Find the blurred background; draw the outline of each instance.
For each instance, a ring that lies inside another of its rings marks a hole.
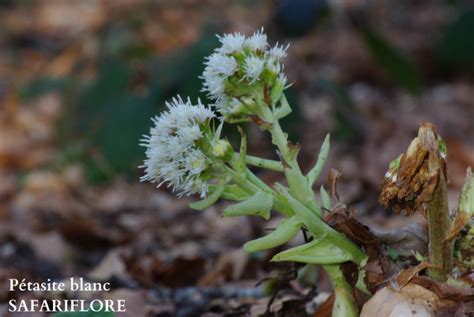
[[[261,1],[185,0],[103,0],[67,1],[1,0],[0,5],[0,282],[5,285],[10,277],[40,281],[82,276],[94,281],[111,281],[113,291],[95,296],[126,299],[128,313],[119,316],[225,316],[257,315],[265,312],[269,298],[264,286],[254,287],[259,280],[271,278],[279,292],[274,309],[279,316],[312,315],[330,287],[323,275],[308,276],[295,282],[284,276],[292,265],[268,264],[272,252],[247,255],[240,249],[244,242],[261,235],[275,224],[249,218],[221,219],[222,203],[202,213],[186,208],[191,199],[178,199],[164,188],[138,182],[144,151],[137,142],[151,127],[150,117],[165,109],[164,102],[177,94],[206,101],[198,77],[204,69],[203,59],[219,44],[215,34],[239,31],[247,35],[264,26],[271,43],[291,43],[284,65],[292,85],[286,92],[294,111],[282,122],[291,139],[303,145],[299,163],[307,170],[313,163],[325,134],[331,132],[333,142],[327,166],[342,172],[338,190],[342,201],[353,208],[364,223],[384,228],[399,227],[414,220],[395,215],[376,204],[381,181],[390,161],[405,150],[422,122],[434,122],[447,143],[451,209],[455,209],[467,166],[474,166],[474,7],[470,1],[266,0]],[[249,153],[268,158],[276,158],[268,136],[249,124]],[[81,297],[85,294],[8,293],[4,287],[0,291],[0,316],[6,316],[8,298]],[[270,184],[280,179],[281,175],[260,171],[258,175]],[[227,132],[237,141],[237,132],[230,127]],[[325,184],[326,170],[318,184]],[[27,316],[46,316],[39,313]]]

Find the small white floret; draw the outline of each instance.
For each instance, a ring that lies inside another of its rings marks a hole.
[[[208,57],[205,63],[206,67],[201,77],[204,81],[203,87],[202,91],[207,92],[209,97],[214,100],[218,99],[224,95],[225,81],[228,77],[232,76],[237,70],[237,63],[234,57],[225,55],[218,53],[214,53]]]
[[[261,30],[255,32],[253,35],[246,39],[245,44],[245,46],[252,50],[257,51],[263,51],[268,47],[267,36],[264,32],[263,28],[259,29]]]
[[[237,67],[237,63],[234,57],[220,54],[218,53],[214,53],[208,57],[206,63],[205,63],[207,71],[212,74],[226,78],[232,75],[236,71]]]
[[[245,36],[239,33],[234,33],[232,34],[226,34],[223,36],[218,36],[219,40],[220,41],[222,45],[218,50],[220,52],[227,54],[231,54],[236,52],[240,52],[243,48],[245,41]]]
[[[258,57],[254,56],[248,56],[245,61],[244,69],[245,71],[245,77],[252,83],[259,80],[259,78],[263,70],[265,65],[265,61],[262,59]]]
[[[286,50],[288,49],[289,45],[285,46],[287,47],[280,46],[279,47],[278,44],[276,46],[270,49],[268,54],[271,60],[278,61],[278,62],[282,59],[286,57]]]

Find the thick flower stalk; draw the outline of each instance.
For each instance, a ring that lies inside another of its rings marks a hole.
[[[329,136],[325,139],[313,168],[306,174],[302,173],[297,160],[299,148],[289,142],[278,121],[292,111],[284,95],[284,90],[287,84],[281,61],[286,54],[286,48],[279,46],[270,47],[265,34],[261,30],[248,37],[235,33],[219,37],[221,44],[205,62],[203,89],[214,102],[214,106],[221,116],[222,121],[216,128],[213,124],[214,113],[200,103],[193,105],[178,98],[168,104],[168,110],[153,120],[155,125],[142,143],[146,147],[145,176],[141,179],[159,183],[166,183],[180,195],[199,194],[203,199],[190,205],[194,209],[202,210],[212,205],[220,198],[238,202],[224,209],[223,216],[258,216],[269,220],[272,209],[286,217],[271,234],[244,244],[244,251],[255,252],[276,247],[289,241],[302,230],[307,230],[313,238],[308,243],[282,252],[274,256],[273,261],[289,261],[323,265],[335,287],[336,301],[332,316],[358,316],[352,286],[347,283],[340,269],[340,264],[350,261],[364,267],[367,257],[356,244],[324,222],[323,211],[331,208],[329,197],[322,187],[322,204],[316,200],[312,187],[323,169],[329,150]],[[233,123],[251,120],[270,134],[281,160],[274,161],[247,155],[247,140],[244,132],[240,130],[242,138],[239,152],[234,151],[227,140],[221,136],[223,122]],[[288,186],[276,183],[272,188],[250,171],[249,165],[284,173]]]
[[[448,238],[450,224],[447,192],[446,149],[445,144],[436,131],[435,126],[429,123],[423,123],[420,128],[417,137],[413,140],[405,153],[391,163],[382,186],[380,201],[385,207],[391,207],[397,211],[404,211],[409,215],[419,212],[427,218],[429,230],[429,260],[434,267],[429,269],[430,276],[436,280],[441,281],[446,280],[447,276],[451,271],[453,266],[453,243]]]
[[[429,276],[438,281],[445,281],[457,269],[453,269],[453,242],[458,238],[460,247],[457,253],[458,266],[462,267],[471,260],[464,256],[473,251],[465,246],[472,236],[459,237],[460,232],[467,226],[470,231],[469,224],[472,220],[474,212],[474,178],[469,167],[465,183],[461,191],[457,213],[455,218],[451,219],[448,205],[447,184],[447,171],[446,167],[447,149],[441,137],[437,134],[435,126],[430,123],[423,123],[420,128],[417,136],[411,143],[406,152],[390,163],[389,169],[384,180],[379,201],[385,206],[392,208],[396,211],[403,211],[409,215],[419,212],[427,218],[429,233],[429,261],[433,266],[429,268]]]

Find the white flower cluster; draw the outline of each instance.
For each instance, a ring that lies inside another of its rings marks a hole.
[[[166,104],[168,109],[153,119],[154,125],[150,130],[150,134],[142,139],[141,145],[146,147],[146,159],[142,167],[145,171],[140,180],[160,184],[165,183],[181,196],[199,193],[202,198],[208,193],[209,182],[214,175],[212,167],[216,160],[227,161],[233,154],[233,150],[228,141],[215,139],[216,135],[210,126],[210,119],[215,117],[214,112],[200,103],[194,106],[188,98],[185,102],[179,96]],[[274,95],[281,95],[286,83],[281,60],[286,56],[286,48],[277,46],[270,48],[262,28],[248,38],[239,33],[229,34],[219,37],[221,44],[207,59],[202,77],[204,81],[204,89],[224,118],[230,121],[248,121],[251,116],[257,113],[258,106],[271,104],[268,100],[269,91],[272,105],[276,103]]]
[[[199,100],[197,105],[193,105],[189,99],[185,103],[179,96],[166,104],[169,109],[153,119],[154,125],[150,130],[150,135],[144,136],[141,145],[146,147],[146,159],[143,166],[145,174],[140,180],[161,184],[166,182],[173,190],[178,192],[178,196],[199,193],[202,198],[206,195],[208,188],[208,182],[201,175],[209,169],[209,164],[206,156],[195,143],[203,137],[202,127],[209,127],[209,120],[215,116],[212,110],[202,105]]]
[[[262,89],[263,85],[270,89],[278,83],[283,88],[286,84],[286,79],[281,61],[286,55],[287,47],[277,46],[270,48],[267,41],[267,37],[262,28],[248,38],[239,33],[227,34],[219,37],[221,45],[207,59],[205,63],[205,69],[201,77],[204,81],[202,90],[207,93],[208,97],[214,101],[216,106],[224,117],[236,116],[245,112],[245,108],[255,99],[248,87],[256,86]]]

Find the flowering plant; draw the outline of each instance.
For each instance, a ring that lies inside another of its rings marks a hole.
[[[265,33],[261,29],[249,37],[236,33],[218,37],[221,44],[206,60],[203,75],[203,90],[214,103],[206,107],[199,101],[195,104],[178,96],[167,104],[168,110],[153,119],[154,126],[141,142],[146,148],[145,173],[142,180],[160,184],[165,183],[180,196],[198,194],[202,200],[189,204],[193,209],[204,210],[221,199],[237,202],[224,209],[223,215],[227,217],[246,216],[259,216],[267,220],[271,217],[272,210],[284,216],[284,220],[268,235],[245,243],[243,247],[246,252],[256,252],[280,246],[295,237],[302,229],[312,235],[304,244],[276,254],[271,261],[287,261],[321,265],[328,275],[334,288],[335,297],[332,316],[358,316],[353,286],[349,284],[341,270],[341,264],[351,262],[361,273],[356,287],[368,293],[367,287],[363,282],[368,257],[353,241],[327,224],[324,215],[334,216],[329,195],[324,188],[320,188],[320,201],[316,200],[312,187],[324,167],[330,146],[329,135],[324,140],[314,166],[304,175],[297,161],[299,147],[291,143],[278,122],[292,111],[283,91],[288,87],[282,63],[287,47],[279,46],[269,47]],[[445,281],[458,269],[473,269],[472,254],[474,202],[474,176],[469,169],[461,192],[456,219],[450,219],[447,196],[446,147],[433,124],[424,123],[406,152],[393,160],[384,179],[380,200],[382,205],[409,213],[420,212],[427,218],[429,230],[429,276],[436,281]],[[236,152],[222,133],[223,125],[252,121],[261,129],[270,133],[280,159],[276,162],[247,154],[247,139],[243,130],[238,127],[241,134],[240,150]],[[250,170],[249,165],[284,173],[287,186],[277,183],[270,185],[262,181]],[[368,281],[371,272],[367,270]]]
[[[303,174],[297,161],[299,148],[289,142],[278,121],[290,113],[291,109],[284,95],[287,82],[281,61],[286,54],[286,48],[281,46],[269,47],[266,36],[261,29],[249,37],[236,33],[219,37],[221,45],[207,58],[202,78],[204,82],[203,89],[214,102],[213,108],[202,105],[200,101],[195,105],[178,97],[167,104],[168,110],[153,120],[155,125],[143,140],[142,145],[146,147],[145,175],[142,179],[160,184],[166,183],[179,195],[199,194],[203,200],[190,204],[192,208],[202,210],[212,205],[221,198],[237,202],[223,210],[224,216],[258,216],[269,220],[272,209],[285,217],[274,231],[263,237],[246,243],[243,248],[247,252],[254,252],[272,248],[284,244],[305,228],[313,237],[309,242],[274,255],[272,261],[289,261],[323,265],[334,287],[336,297],[332,316],[358,316],[352,287],[345,279],[339,265],[351,261],[360,267],[365,265],[367,258],[363,251],[343,234],[335,230],[323,220],[323,213],[331,210],[331,201],[327,192],[321,187],[321,202],[316,200],[312,187],[323,169],[329,150],[329,135],[324,141],[314,166],[307,174]],[[241,144],[238,153],[221,134],[223,124],[253,120],[261,129],[269,132],[280,156],[280,162],[247,155],[247,140],[244,132],[239,128],[241,135]],[[288,186],[277,183],[271,186],[263,182],[249,169],[249,165],[284,173]],[[213,109],[220,113],[220,123],[216,120],[218,116]]]

